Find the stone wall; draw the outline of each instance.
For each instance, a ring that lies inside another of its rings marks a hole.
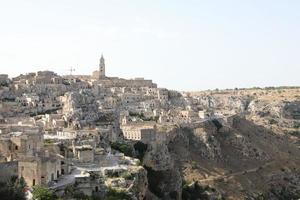
[[[10,177],[14,176],[18,176],[18,161],[14,161],[10,162],[0,163],[0,181],[3,182],[4,182],[10,179]]]
[[[41,178],[42,177],[41,170],[41,164],[39,161],[33,160],[28,160],[26,161],[21,161],[19,162],[18,171],[19,177],[23,177],[28,186],[31,187],[42,183]]]

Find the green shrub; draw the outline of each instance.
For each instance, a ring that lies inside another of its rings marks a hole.
[[[38,200],[54,200],[58,199],[56,195],[47,188],[43,186],[37,185],[38,186],[34,186],[33,189],[32,196],[33,194],[33,199]]]
[[[77,200],[95,200],[97,199],[90,196],[88,196],[81,192],[76,192],[73,194],[73,198],[75,198]]]
[[[105,200],[131,200],[131,198],[126,192],[117,190],[112,188],[109,188],[109,189],[106,195]]]
[[[123,172],[120,176],[125,179],[128,180],[133,180],[134,179],[134,175],[128,172]]]
[[[110,144],[112,149],[114,149],[123,153],[124,153],[124,155],[132,157],[133,155],[133,148],[129,145],[125,143],[114,142]]]

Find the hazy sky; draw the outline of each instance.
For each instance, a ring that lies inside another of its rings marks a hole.
[[[60,74],[67,74],[69,69],[72,65],[76,70],[75,74],[90,74],[97,68],[102,51],[106,60],[106,71],[108,76],[131,77],[143,77],[152,79],[162,87],[181,90],[191,90],[261,86],[300,85],[300,0],[293,0],[155,0],[23,0],[0,0],[0,73],[7,73],[11,76],[39,70],[53,70]]]

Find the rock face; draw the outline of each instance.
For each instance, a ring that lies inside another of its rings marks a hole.
[[[148,195],[148,199],[153,199],[153,196],[157,196],[154,198],[165,199],[181,199],[181,176],[179,170],[176,168],[174,168],[174,163],[168,148],[167,144],[152,144],[148,149],[143,159],[143,166],[147,169],[148,175],[149,188],[151,195]]]
[[[281,117],[282,111],[283,103],[272,102],[257,100],[255,100],[251,102],[248,107],[248,110],[252,115],[256,115],[262,117],[271,116],[277,118]]]
[[[287,103],[283,106],[282,115],[284,118],[291,119],[300,120],[300,101],[295,101],[293,102],[289,102]]]
[[[165,145],[160,145],[155,147],[149,148],[145,155],[143,163],[148,172],[149,191],[159,199],[181,199],[182,195],[182,181],[193,182],[198,181],[201,186],[209,185],[216,189],[216,197],[220,193],[227,199],[242,199],[264,193],[267,193],[270,189],[267,181],[273,179],[269,177],[280,176],[285,177],[282,173],[282,166],[286,166],[292,176],[299,172],[299,160],[296,159],[299,154],[299,150],[290,144],[288,139],[279,136],[266,129],[238,116],[233,116],[228,123],[219,121],[218,123],[211,121],[204,122],[196,126],[186,127],[175,127],[166,134],[168,139]],[[210,190],[206,192],[208,194]]]
[[[231,95],[224,97],[225,96],[211,95],[210,96],[206,96],[202,97],[201,101],[202,103],[205,107],[209,107],[209,104],[212,104],[214,108],[220,108],[225,109],[234,113],[238,113],[243,112],[248,109],[249,104],[253,99],[253,97],[249,96],[237,96]]]
[[[143,167],[139,167],[135,175],[133,186],[128,189],[128,192],[132,193],[135,198],[138,199],[144,199],[146,195],[148,189],[148,185],[147,172]]]
[[[300,101],[296,101],[288,102],[284,101],[278,102],[274,102],[264,101],[254,100],[256,101],[252,101],[249,105],[248,110],[252,115],[256,115],[260,117],[266,117],[281,118],[295,120],[299,120],[300,118]]]
[[[215,159],[221,156],[221,152],[220,145],[219,141],[217,140],[213,133],[216,130],[210,130],[213,132],[206,131],[204,127],[198,127],[200,128],[195,128],[193,131],[193,136],[191,142],[190,140],[190,144],[196,149],[199,149],[199,153],[200,152],[202,157],[208,159]]]
[[[156,171],[146,167],[148,174],[149,189],[151,193],[160,199],[181,199],[181,184],[182,186],[181,178],[179,170],[175,169],[171,169],[162,171]],[[148,197],[148,199],[152,199],[150,198]]]
[[[263,126],[268,129],[270,129],[276,134],[280,135],[284,135],[291,138],[291,143],[294,143],[300,145],[300,101],[295,99],[290,101],[283,100],[277,101],[272,101],[268,100],[256,100],[251,102],[248,108],[248,113],[247,118],[255,123]]]
[[[168,170],[173,168],[173,160],[172,160],[167,147],[165,144],[154,144],[150,146],[144,157],[143,162],[144,165],[156,171],[163,171]]]
[[[299,199],[300,195],[300,175],[287,172],[282,172],[284,173],[271,177],[273,178],[268,180],[269,182],[268,189],[267,191],[260,194],[257,196],[261,199]]]
[[[229,135],[228,136],[228,140],[226,141],[226,145],[231,146],[238,150],[243,157],[252,158],[263,160],[268,160],[269,158],[263,151],[251,143],[251,141],[246,137],[241,134],[237,133],[233,133]]]

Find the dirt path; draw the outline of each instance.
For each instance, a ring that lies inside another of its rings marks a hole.
[[[264,165],[257,167],[246,170],[241,171],[237,172],[230,173],[228,174],[213,176],[205,179],[199,180],[198,181],[198,182],[203,183],[216,180],[226,178],[233,178],[234,176],[238,176],[244,174],[258,171],[259,169],[264,168],[274,163],[274,161],[270,161],[270,162],[264,164]]]

